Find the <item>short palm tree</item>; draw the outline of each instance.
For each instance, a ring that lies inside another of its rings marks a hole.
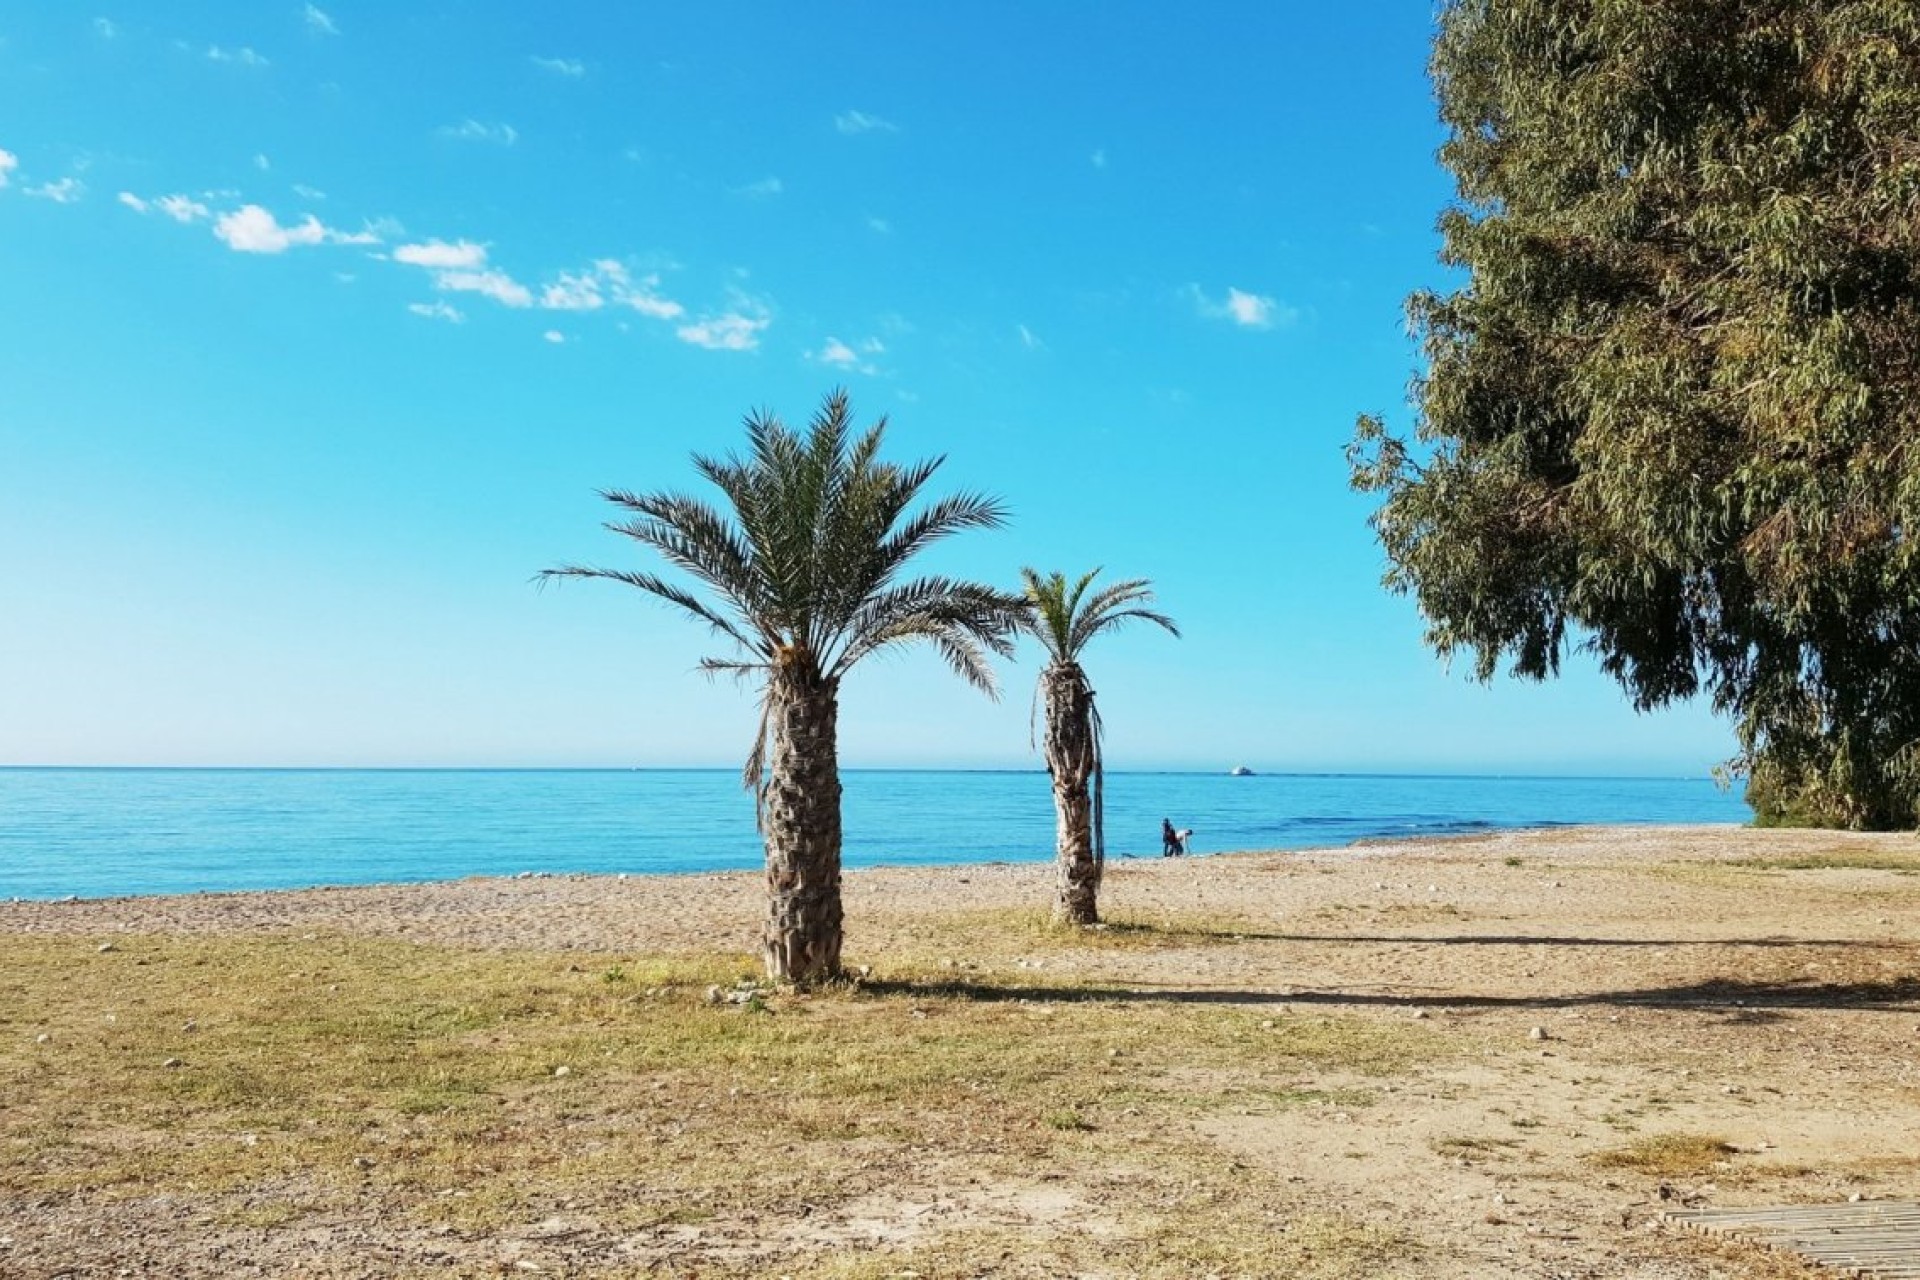
[[[1051,779],[1057,815],[1057,895],[1053,910],[1055,921],[1080,925],[1098,923],[1097,896],[1104,866],[1102,723],[1080,657],[1092,638],[1136,620],[1154,623],[1178,637],[1180,631],[1171,618],[1145,607],[1154,600],[1148,579],[1116,582],[1088,595],[1098,567],[1071,584],[1060,572],[1043,577],[1024,566],[1021,570],[1028,610],[1020,628],[1039,641],[1050,660],[1037,681],[1036,703],[1045,703],[1044,754]]]
[[[754,791],[765,851],[770,898],[763,951],[769,977],[805,985],[839,974],[843,931],[841,892],[841,790],[837,760],[837,707],[840,682],[850,668],[872,653],[917,641],[930,642],[957,673],[992,696],[996,689],[987,653],[1006,656],[1025,605],[1021,598],[984,585],[940,577],[900,578],[904,565],[929,544],[959,530],[1000,527],[1005,514],[998,501],[972,493],[945,497],[908,511],[942,462],[939,458],[903,466],[879,460],[885,419],[856,434],[846,393],[830,392],[803,435],[763,410],[747,418],[747,454],[719,460],[694,454],[694,468],[725,495],[730,514],[679,493],[602,492],[626,516],[607,528],[652,548],[705,590],[698,593],[649,573],[576,566],[548,570],[544,578],[602,578],[624,583],[665,600],[733,642],[738,656],[703,659],[702,669],[759,681],[763,716],[743,777]]]

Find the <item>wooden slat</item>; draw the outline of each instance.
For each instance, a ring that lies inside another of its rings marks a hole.
[[[1796,1205],[1739,1209],[1673,1210],[1664,1215],[1667,1220],[1696,1230],[1744,1239],[1757,1245],[1794,1252],[1820,1266],[1875,1280],[1920,1280],[1920,1202],[1862,1202],[1832,1205]]]

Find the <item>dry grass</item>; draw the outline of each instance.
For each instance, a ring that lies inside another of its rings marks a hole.
[[[1730,860],[1721,865],[1764,871],[1844,870],[1886,871],[1906,875],[1920,874],[1920,852],[1908,853],[1878,849],[1841,848],[1815,853],[1772,857],[1760,856]]]
[[[1661,1178],[1692,1177],[1706,1173],[1726,1164],[1737,1150],[1721,1136],[1681,1133],[1669,1133],[1647,1137],[1623,1146],[1599,1152],[1593,1156],[1594,1163],[1604,1168],[1629,1170]]]
[[[1128,1001],[1094,989],[1039,1001],[987,983],[929,983],[909,974],[839,991],[711,1003],[710,986],[733,987],[748,970],[744,956],[649,964],[622,957],[481,952],[344,938],[117,937],[105,952],[97,940],[0,938],[0,1196],[105,1203],[179,1194],[224,1226],[285,1234],[371,1202],[401,1230],[494,1234],[562,1214],[588,1214],[600,1235],[680,1229],[721,1233],[902,1188],[1026,1183],[1037,1169],[1080,1187],[1132,1168],[1127,1211],[1090,1207],[1076,1230],[1073,1205],[1040,1274],[1082,1269],[1122,1247],[1141,1276],[1243,1271],[1277,1255],[1293,1275],[1373,1275],[1409,1243],[1338,1215],[1291,1217],[1284,1189],[1247,1170],[1230,1170],[1168,1117],[1237,1101],[1301,1069],[1367,1075],[1447,1052],[1439,1039],[1334,1016],[1276,1018],[1238,1007]],[[932,1233],[901,1226],[870,1260],[817,1275],[970,1274],[1009,1249],[1010,1230],[977,1212]],[[734,1263],[719,1253],[701,1275],[765,1275],[770,1257],[809,1257],[821,1243],[746,1230]],[[1198,1092],[1182,1083],[1196,1069],[1230,1084]]]

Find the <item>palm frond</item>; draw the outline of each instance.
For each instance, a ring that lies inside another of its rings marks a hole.
[[[858,662],[880,650],[918,640],[931,641],[954,670],[984,692],[997,693],[997,684],[987,663],[987,655],[1012,656],[1012,636],[1024,611],[1022,599],[981,584],[929,577],[891,587],[865,602],[849,624],[845,647],[827,666],[837,679]]]
[[[703,660],[706,675],[764,676],[774,658],[804,661],[834,678],[877,649],[923,641],[931,644],[964,679],[991,693],[995,687],[990,657],[1012,655],[1011,636],[1029,612],[1026,601],[981,584],[930,577],[900,584],[902,568],[931,542],[960,530],[1001,526],[1006,512],[996,500],[971,492],[940,498],[913,513],[941,458],[900,465],[880,459],[886,420],[856,433],[847,393],[838,388],[825,397],[803,433],[792,430],[768,409],[746,415],[744,450],[722,457],[694,454],[693,467],[725,497],[724,510],[682,493],[608,490],[601,495],[625,513],[607,528],[648,547],[694,581],[683,587],[646,572],[570,565],[546,571],[538,580],[592,576],[635,586],[681,609],[739,646],[744,656]],[[770,727],[763,687],[761,724],[742,778],[755,789],[759,817]]]
[[[759,652],[756,642],[731,620],[688,592],[651,574],[587,566],[562,566],[541,572],[536,579],[542,582],[578,578],[600,579],[618,582],[644,591],[678,607],[750,652]]]
[[[1068,637],[1070,653],[1079,654],[1094,637],[1136,621],[1148,622],[1162,627],[1177,637],[1180,633],[1176,624],[1168,615],[1142,607],[1155,599],[1148,580],[1138,579],[1111,584],[1083,601],[1072,618]],[[1087,581],[1083,579],[1081,586],[1083,591]]]

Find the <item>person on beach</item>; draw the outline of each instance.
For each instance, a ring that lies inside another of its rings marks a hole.
[[[1181,833],[1174,828],[1169,819],[1163,818],[1162,830],[1163,850],[1163,857],[1169,857],[1178,856],[1184,852],[1183,842]]]

